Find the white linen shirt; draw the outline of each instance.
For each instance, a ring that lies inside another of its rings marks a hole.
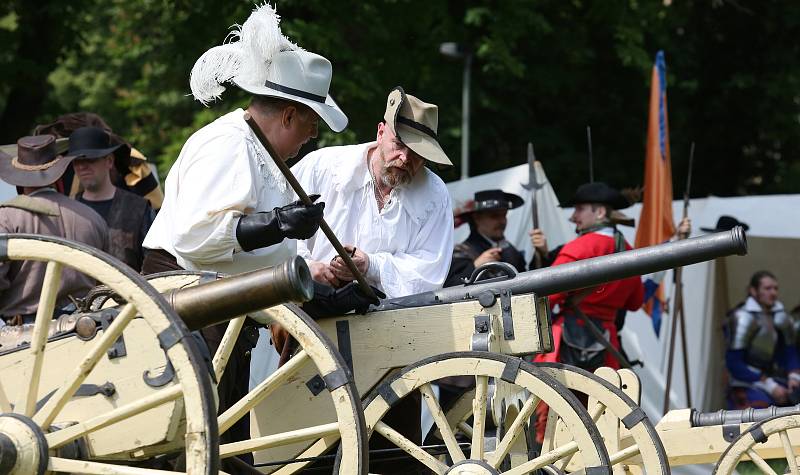
[[[367,152],[377,144],[373,143],[325,148],[310,153],[291,169],[308,194],[318,193],[325,204],[325,219],[343,245],[353,245],[369,255],[369,266],[366,277],[370,284],[380,288],[391,298],[433,290],[441,287],[448,272],[452,256],[453,220],[450,196],[442,179],[423,166],[409,185],[392,190],[382,210],[378,210],[372,179],[367,166]],[[310,240],[298,242],[298,255],[308,260],[329,262],[337,253],[322,232],[318,231]]]
[[[281,243],[248,252],[243,251],[236,238],[236,228],[241,215],[268,210],[293,202],[293,192],[268,153],[253,134],[244,119],[244,110],[238,109],[221,117],[197,131],[185,143],[165,182],[165,200],[143,243],[145,248],[165,250],[174,256],[180,266],[188,270],[206,270],[234,274],[282,263],[296,254],[296,240],[284,239]]]

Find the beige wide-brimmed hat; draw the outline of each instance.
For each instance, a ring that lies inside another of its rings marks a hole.
[[[279,26],[279,17],[271,5],[263,4],[255,8],[248,19],[229,34],[225,44],[208,49],[194,64],[190,77],[190,85],[193,96],[204,104],[220,98],[225,88],[222,83],[229,82],[252,94],[286,99],[307,105],[336,133],[347,127],[348,119],[330,95],[329,90],[332,77],[332,66],[329,60],[317,54],[304,50],[287,39],[282,33]]]
[[[437,135],[438,123],[438,106],[424,102],[412,95],[405,94],[401,87],[395,87],[389,94],[384,119],[387,125],[400,141],[426,160],[444,165],[453,165],[439,144]]]

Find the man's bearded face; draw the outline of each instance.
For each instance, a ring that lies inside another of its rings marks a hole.
[[[409,184],[417,173],[422,168],[423,162],[422,158],[398,139],[385,125],[378,149],[381,161],[380,174],[379,178],[384,185],[391,188],[402,186]]]

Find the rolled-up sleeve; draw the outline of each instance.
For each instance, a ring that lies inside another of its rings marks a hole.
[[[247,143],[243,137],[236,135],[217,135],[202,142],[191,144],[192,150],[183,150],[191,154],[191,159],[181,163],[179,187],[175,207],[172,214],[174,235],[173,247],[176,253],[185,260],[203,264],[232,261],[233,253],[242,250],[236,238],[236,227],[241,216],[252,211],[258,201],[253,180],[258,176],[248,156]]]

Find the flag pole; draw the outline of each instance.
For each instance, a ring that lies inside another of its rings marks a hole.
[[[686,342],[686,337],[682,287],[682,267],[678,267],[674,269],[674,285],[675,291],[673,305],[673,315],[670,336],[670,343],[668,357],[668,366],[666,378],[665,395],[663,409],[664,415],[668,411],[670,401],[671,379],[675,345],[676,327],[680,322],[681,334],[680,332],[683,362],[684,376],[687,406],[691,408],[691,395],[688,364],[688,354]],[[691,142],[690,152],[686,186],[684,194],[683,213],[683,219],[688,218],[688,209],[690,201],[690,191],[695,143]],[[683,233],[679,233],[679,239],[685,239],[689,236]]]

